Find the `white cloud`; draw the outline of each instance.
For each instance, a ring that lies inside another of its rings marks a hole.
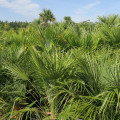
[[[89,15],[85,15],[89,13],[88,12],[96,6],[100,4],[100,1],[95,1],[97,2],[92,3],[82,7],[83,8],[78,9],[74,11],[75,15],[73,16],[72,17],[73,21],[78,22],[90,19],[91,20],[92,18],[92,21],[95,21],[96,17],[95,15],[91,16]]]
[[[39,6],[40,8],[39,4],[34,3],[30,0],[10,0],[12,1],[8,0],[0,0],[0,7],[10,8],[11,9],[15,12],[25,16],[38,16],[39,12]]]
[[[92,3],[85,6],[81,8],[76,10],[75,13],[78,14],[82,14],[86,12],[90,9],[91,9],[100,4],[100,1],[98,1],[93,3]]]
[[[100,1],[97,1],[97,2],[89,4],[83,8],[88,9],[95,7],[95,6],[100,4]]]

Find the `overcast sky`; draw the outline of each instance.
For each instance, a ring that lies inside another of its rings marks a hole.
[[[95,21],[97,18],[97,16],[100,16],[114,14],[120,14],[120,0],[0,0],[0,20],[15,21],[31,21],[35,19],[39,18],[39,13],[43,11],[42,10],[43,8],[47,9],[51,9],[55,16],[58,21],[62,21],[65,15],[66,16],[71,16],[72,20],[76,22],[87,20]]]

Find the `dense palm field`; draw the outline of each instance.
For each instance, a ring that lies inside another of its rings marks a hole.
[[[84,22],[77,24],[75,23],[68,17],[65,18],[66,21],[58,23],[59,22],[49,23],[48,24],[46,20],[44,25],[39,24],[35,21],[27,26],[27,28],[21,28],[17,30],[2,31],[0,37],[0,115],[1,115],[0,119],[5,120],[15,120],[13,119],[22,120],[73,120],[120,120],[120,49],[120,17],[116,15],[105,17],[98,17],[99,21],[95,23],[88,22]]]

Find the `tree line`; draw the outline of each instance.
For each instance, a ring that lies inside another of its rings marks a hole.
[[[28,22],[21,22],[15,21],[15,22],[1,21],[0,19],[0,30],[6,30],[7,31],[11,29],[18,30],[19,28],[23,28],[28,27],[26,26],[30,23]]]

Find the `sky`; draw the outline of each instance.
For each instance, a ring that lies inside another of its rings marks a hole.
[[[0,20],[6,21],[26,21],[30,22],[34,20],[39,18],[39,14],[45,7],[45,9],[49,9],[52,11],[55,16],[57,21],[63,21],[65,15],[66,16],[70,16],[74,22],[79,22],[87,20],[89,20],[93,22],[97,20],[97,16],[102,16],[114,14],[120,14],[120,0],[0,0]]]

